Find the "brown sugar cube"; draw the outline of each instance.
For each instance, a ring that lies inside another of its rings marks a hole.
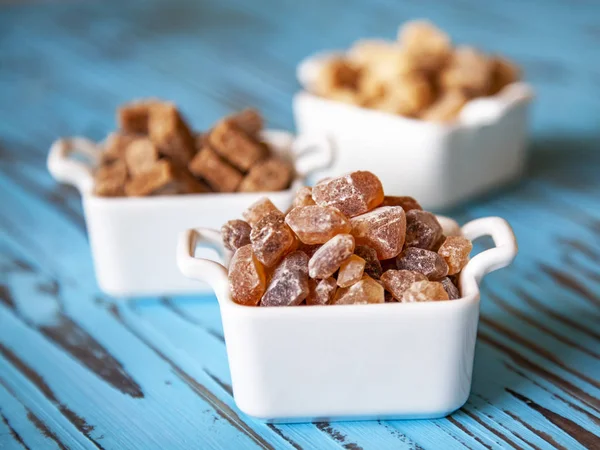
[[[162,104],[162,102],[156,99],[148,99],[128,103],[123,105],[117,109],[117,121],[119,128],[128,133],[139,134],[148,134],[148,124],[150,115],[150,111],[154,106]]]
[[[460,111],[468,100],[467,96],[461,91],[455,89],[444,92],[441,97],[436,100],[430,107],[423,111],[420,117],[425,120],[440,122],[450,122],[456,119]]]
[[[154,144],[158,147],[160,153],[171,158],[180,165],[187,165],[196,152],[194,137],[187,125],[174,105],[164,103],[155,105],[151,108],[148,124],[148,130],[150,138]]]
[[[159,160],[148,170],[139,174],[127,182],[125,186],[125,193],[129,196],[145,196],[154,194],[158,192],[174,194],[179,192],[176,177],[176,172],[172,163],[166,160]]]
[[[448,35],[428,21],[422,20],[408,22],[401,27],[398,34],[399,43],[409,56],[413,63],[416,69],[430,72],[439,70],[447,60],[451,53],[451,41]]]
[[[278,158],[270,158],[255,165],[250,170],[239,186],[239,192],[279,191],[287,188],[291,181],[293,173],[293,169],[290,163]]]
[[[139,136],[117,132],[113,132],[108,135],[104,142],[103,148],[103,152],[101,157],[103,162],[111,162],[117,159],[123,158],[126,150],[130,143],[131,143],[140,137]]]
[[[244,172],[249,170],[254,164],[263,159],[268,155],[268,150],[261,143],[256,141],[250,137],[240,129],[227,120],[223,120],[218,123],[209,134],[208,140],[211,147],[222,157],[234,166]]]
[[[267,197],[263,197],[258,200],[249,206],[242,214],[244,218],[252,227],[268,214],[275,212],[283,216],[283,214]]]
[[[334,58],[324,63],[315,81],[314,89],[317,94],[329,97],[329,94],[333,91],[341,89],[352,91],[356,91],[360,74],[360,68],[352,62],[343,58]]]
[[[150,170],[154,165],[158,159],[158,151],[155,145],[147,138],[138,138],[129,144],[125,151],[125,163],[130,174],[134,177],[139,174]]]
[[[127,180],[127,169],[125,163],[120,159],[109,164],[105,164],[98,169],[95,174],[95,183],[94,194],[100,196],[114,197],[116,196],[124,196],[124,187]]]
[[[510,61],[501,57],[497,56],[492,59],[491,64],[492,77],[489,94],[494,95],[496,94],[506,86],[517,81],[520,77],[520,71],[518,67]]]
[[[249,136],[256,136],[263,128],[263,119],[259,112],[256,109],[248,108],[226,118],[227,121],[229,121]]]
[[[196,176],[202,177],[216,192],[235,192],[242,180],[242,174],[235,168],[220,158],[217,153],[213,151],[210,147],[206,147],[197,153],[188,166],[189,171]]]
[[[394,84],[388,84],[385,94],[382,99],[372,104],[373,108],[390,113],[408,116],[415,116],[432,102],[433,98],[433,92],[431,84],[424,76],[417,74],[413,74],[404,77],[398,82]]]
[[[469,98],[485,95],[489,92],[492,79],[492,65],[488,57],[475,49],[467,46],[457,47],[451,57],[448,66],[441,71],[439,78],[439,82],[441,87],[446,90],[460,90]]]
[[[401,302],[406,303],[430,301],[436,301],[449,300],[449,297],[442,283],[429,281],[416,281],[409,286],[404,292],[400,300]]]
[[[192,175],[187,168],[179,166],[175,164],[174,167],[174,172],[177,184],[177,193],[182,194],[187,194],[204,193],[213,192],[213,189],[205,183]],[[163,195],[163,191],[158,193],[155,193],[155,195],[159,194]]]

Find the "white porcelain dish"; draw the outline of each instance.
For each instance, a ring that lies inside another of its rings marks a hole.
[[[228,220],[241,217],[243,211],[253,202],[266,194],[278,208],[285,210],[291,205],[295,191],[301,186],[308,175],[331,164],[332,151],[327,139],[296,137],[284,131],[269,131],[264,133],[264,137],[279,155],[294,161],[297,175],[289,190],[263,193],[204,194],[131,198],[111,198],[95,196],[93,192],[93,171],[103,146],[82,138],[61,139],[55,142],[50,150],[47,163],[49,171],[56,180],[76,186],[81,194],[97,280],[101,289],[110,295],[119,296],[163,295],[193,292],[209,292],[211,287],[191,280],[182,275],[176,266],[174,252],[178,235],[181,231],[200,224],[204,226],[217,229]],[[88,159],[89,163],[82,162],[81,157]]]
[[[177,252],[178,265],[185,276],[211,283],[220,305],[235,401],[242,412],[267,421],[291,422],[394,418],[410,419],[443,417],[461,407],[469,396],[479,313],[479,284],[484,275],[511,263],[517,252],[516,239],[508,223],[501,218],[490,217],[471,221],[461,228],[451,219],[439,218],[447,235],[461,234],[471,239],[490,234],[496,246],[473,257],[461,273],[462,298],[457,300],[408,304],[392,303],[368,305],[276,307],[249,307],[235,304],[230,297],[226,267],[216,262],[194,257],[197,244],[219,245],[218,232],[204,229],[190,229],[180,236]],[[224,261],[230,256],[223,253]]]
[[[526,83],[516,83],[508,86],[495,96],[474,99],[464,107],[455,123],[445,124],[413,119],[333,101],[313,94],[314,81],[323,63],[337,53],[327,53],[313,56],[305,60],[298,66],[297,75],[303,90],[295,95],[293,103],[297,132],[310,134],[315,133],[328,135],[336,146],[335,162],[324,176],[330,176],[355,170],[369,170],[377,173],[390,195],[412,195],[427,209],[443,209],[517,179],[521,176],[525,167],[528,125],[528,106],[533,96],[532,90]]]

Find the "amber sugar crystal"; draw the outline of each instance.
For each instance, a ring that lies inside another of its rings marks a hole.
[[[230,291],[233,299],[236,303],[253,306],[257,305],[260,301],[265,291],[266,285],[266,279],[264,267],[263,265],[254,254],[251,245],[247,245],[238,249],[235,253],[230,262],[228,275],[230,286]]]
[[[357,244],[369,246],[376,250],[379,259],[388,259],[397,256],[402,250],[404,243],[406,231],[406,219],[404,211],[402,207],[381,207],[367,213],[354,217],[350,221],[352,228],[351,233],[355,238]]]
[[[396,300],[401,301],[403,293],[415,282],[428,280],[426,276],[419,272],[406,270],[388,270],[381,276],[381,280],[383,283],[386,290],[389,291]]]
[[[444,258],[449,268],[448,274],[453,275],[459,273],[469,261],[469,255],[472,249],[472,244],[470,240],[461,236],[448,236],[437,252]]]
[[[357,245],[354,252],[355,254],[365,260],[365,264],[364,273],[375,279],[379,280],[383,272],[382,265],[377,256],[377,252],[372,248],[368,246],[362,245]],[[393,263],[395,268],[395,260]]]
[[[332,206],[338,209],[348,217],[353,217],[367,212],[381,204],[384,198],[383,187],[380,180],[373,174],[367,171],[357,171],[340,177],[328,179],[320,182],[313,187],[313,199],[317,205],[324,206]]]
[[[364,271],[366,261],[360,257],[356,255],[351,255],[349,259],[342,263],[339,270],[337,281],[338,286],[343,287],[348,287],[357,282],[362,278]]]
[[[276,212],[282,215],[284,214],[266,197],[263,197],[258,200],[249,206],[242,214],[245,220],[252,226],[253,226],[261,219],[269,213]]]
[[[338,270],[342,263],[348,259],[353,253],[355,245],[353,236],[349,234],[339,234],[328,241],[317,250],[309,261],[309,273],[312,278],[324,279],[330,277]]]
[[[253,250],[257,258],[267,267],[272,267],[290,250],[295,241],[294,233],[285,222],[284,217],[280,212],[271,212],[259,220],[251,230],[250,238]]]
[[[401,301],[409,303],[412,302],[436,301],[443,300],[449,300],[448,295],[441,282],[423,281],[418,281],[414,283],[403,293]]]
[[[384,303],[385,299],[384,288],[381,284],[371,278],[367,275],[364,275],[359,281],[346,288],[338,288],[331,304],[343,305],[344,304],[357,304],[380,303]]]
[[[446,277],[439,281],[443,286],[446,291],[450,300],[461,298],[459,290],[457,287],[449,277]]]
[[[287,256],[275,270],[271,278],[268,286],[261,300],[261,305],[266,306],[293,306],[298,305],[309,295],[308,274],[308,258],[303,252],[294,252]]]
[[[292,229],[303,243],[308,245],[321,244],[325,243],[337,234],[349,233],[351,229],[350,221],[336,208],[328,206],[323,206],[311,205],[309,206],[303,206],[292,209],[286,216],[286,222]]]
[[[309,278],[309,293],[306,299],[306,303],[309,305],[325,305],[331,302],[337,289],[337,283],[335,278],[332,277],[320,280]]]
[[[292,209],[297,207],[314,205],[316,204],[312,198],[312,187],[301,187],[296,193],[292,205]]]
[[[242,220],[230,220],[221,227],[221,234],[224,246],[231,251],[235,251],[241,247],[251,243],[250,238],[251,227],[248,223]]]
[[[442,257],[438,254],[432,251],[414,247],[409,247],[404,249],[397,259],[396,263],[399,270],[407,270],[419,272],[426,276],[430,280],[437,281],[448,275],[448,266]]]
[[[406,234],[405,247],[416,247],[431,250],[442,235],[443,230],[436,217],[432,213],[415,209],[406,213]]]

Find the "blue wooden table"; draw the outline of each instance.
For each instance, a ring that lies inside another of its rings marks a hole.
[[[96,448],[115,449],[266,448],[371,449],[394,448],[600,448],[600,65],[600,5],[594,1],[496,2],[430,0],[425,2],[362,1],[248,2],[242,1],[153,1],[4,3],[0,8],[0,448]],[[271,126],[292,129],[291,96],[298,88],[294,75],[296,62],[321,48],[348,46],[358,36],[393,36],[400,21],[427,16],[451,33],[457,42],[477,43],[486,50],[505,53],[522,65],[538,96],[533,109],[531,157],[527,177],[518,185],[446,213],[462,222],[479,216],[500,215],[511,221],[520,243],[520,253],[513,266],[487,277],[484,288],[472,394],[465,406],[450,417],[429,421],[385,421],[280,425],[265,424],[243,415],[233,402],[218,307],[213,297],[164,298],[118,301],[100,293],[95,281],[79,197],[75,190],[55,184],[44,167],[49,144],[58,136],[78,134],[98,139],[114,128],[113,111],[118,104],[135,97],[156,96],[175,100],[198,128],[205,128],[222,115],[252,104],[264,112]]]

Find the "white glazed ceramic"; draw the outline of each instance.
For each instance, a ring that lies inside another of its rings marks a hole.
[[[516,83],[508,86],[495,96],[474,99],[464,107],[455,123],[445,124],[412,119],[329,100],[312,94],[315,77],[324,61],[332,57],[331,53],[310,57],[299,65],[297,75],[304,90],[296,94],[293,102],[296,125],[300,133],[328,135],[336,146],[335,162],[324,176],[331,176],[355,170],[371,170],[379,176],[389,195],[412,195],[427,209],[443,209],[517,179],[521,176],[525,166],[528,122],[528,106],[533,95],[530,87],[524,83]]]
[[[230,298],[226,267],[216,262],[193,257],[197,244],[219,245],[218,235],[212,230],[191,229],[181,234],[176,257],[181,271],[189,277],[211,283],[220,305],[235,400],[240,409],[251,416],[270,421],[293,422],[303,421],[394,418],[433,418],[445,416],[462,406],[469,396],[480,303],[479,283],[485,274],[510,264],[517,252],[516,238],[507,222],[501,218],[491,217],[472,221],[460,228],[452,219],[439,218],[447,235],[461,234],[471,239],[490,234],[496,246],[473,257],[461,274],[462,298],[458,300],[407,304],[397,303],[365,305],[276,307],[249,307],[236,304]]]
[[[70,184],[78,188],[82,196],[85,216],[95,267],[97,281],[104,292],[114,296],[163,295],[190,292],[208,292],[211,288],[205,284],[200,284],[183,276],[176,266],[174,252],[178,235],[181,231],[197,225],[218,229],[228,220],[241,218],[243,211],[253,202],[266,195],[283,211],[290,206],[295,192],[309,174],[331,164],[332,152],[327,139],[296,138],[284,131],[267,131],[263,136],[281,156],[295,161],[297,175],[290,189],[284,191],[261,193],[203,194],[130,198],[108,198],[93,195],[93,171],[102,150],[101,146],[83,138],[61,139],[53,144],[48,157],[48,169],[56,180]],[[87,158],[89,163],[82,162],[81,157]]]

